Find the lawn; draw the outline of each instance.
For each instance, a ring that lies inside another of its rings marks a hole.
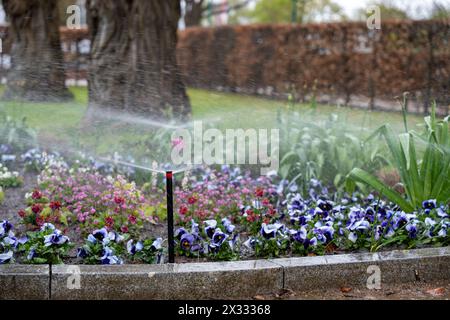
[[[261,98],[252,96],[214,92],[196,89],[189,89],[188,92],[193,110],[193,119],[216,123],[217,128],[277,128],[277,113],[286,107],[286,102]],[[74,94],[75,98],[73,102],[60,104],[50,103],[0,102],[0,111],[4,111],[13,118],[18,119],[26,118],[28,125],[37,129],[44,129],[50,133],[63,133],[76,127],[85,112],[88,99],[86,88],[78,87],[69,88]],[[403,129],[402,114],[394,112],[369,111],[357,109],[324,105],[318,105],[316,112],[312,115],[308,112],[311,121],[316,121],[327,118],[332,114],[337,114],[342,120],[355,127],[364,127],[368,129],[373,129],[383,124],[388,123],[399,130]],[[301,113],[311,109],[310,105],[302,104],[297,104],[293,107]],[[422,119],[418,116],[410,115],[408,119],[411,128]],[[0,95],[4,89],[0,88]]]

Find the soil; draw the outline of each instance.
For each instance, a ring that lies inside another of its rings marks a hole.
[[[306,292],[297,292],[286,289],[267,295],[261,295],[253,297],[244,297],[244,299],[263,300],[352,300],[450,300],[450,281],[436,281],[431,283],[423,282],[418,282],[405,284],[385,285],[379,290],[370,290],[366,288],[333,288],[322,290],[314,290]]]
[[[36,187],[37,183],[37,177],[35,173],[25,172],[23,169],[19,174],[24,178],[24,182],[22,186],[17,188],[4,188],[5,197],[4,201],[0,205],[0,221],[7,220],[13,224],[15,228],[15,232],[19,233],[25,229],[19,226],[20,218],[17,213],[20,209],[24,209],[26,207],[25,202],[25,195],[31,191]]]

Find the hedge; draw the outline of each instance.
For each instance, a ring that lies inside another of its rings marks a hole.
[[[339,98],[347,103],[355,96],[367,97],[372,107],[378,99],[392,100],[407,91],[413,99],[428,106],[430,99],[437,99],[439,104],[446,108],[450,103],[450,21],[438,20],[422,21],[382,22],[382,30],[369,30],[365,23],[356,22],[298,25],[268,25],[226,26],[214,28],[194,28],[188,29],[180,34],[178,59],[189,86],[275,96],[283,96],[294,91],[299,99],[306,99],[314,93],[319,96],[328,96],[331,101]]]

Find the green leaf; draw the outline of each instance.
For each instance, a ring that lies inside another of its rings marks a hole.
[[[414,209],[399,193],[391,189],[390,187],[385,185],[372,175],[365,171],[359,168],[355,168],[350,172],[349,176],[356,181],[362,182],[370,186],[379,192],[391,201],[399,205],[404,211],[408,212],[412,212]]]

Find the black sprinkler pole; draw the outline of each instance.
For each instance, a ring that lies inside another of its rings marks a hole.
[[[167,204],[167,213],[168,233],[168,237],[169,263],[175,263],[174,236],[174,225],[173,202],[173,171],[166,171],[166,182]]]

